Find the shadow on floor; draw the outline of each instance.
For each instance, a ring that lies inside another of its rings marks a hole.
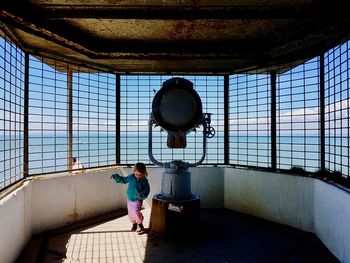
[[[30,253],[37,254],[31,257],[23,253],[17,262],[153,262],[236,262],[256,262],[263,263],[286,262],[290,263],[305,262],[339,262],[329,251],[315,235],[292,228],[228,210],[201,210],[200,220],[195,229],[166,238],[160,238],[148,233],[150,209],[144,209],[146,233],[139,235],[129,230],[131,225],[124,211],[114,215],[108,215],[113,218],[101,217],[42,235],[41,241],[36,250],[32,248]]]
[[[228,210],[201,210],[201,219],[197,229],[191,233],[187,232],[165,241],[151,236],[148,240],[144,262],[184,262],[182,259],[186,259],[185,262],[255,262],[263,263],[284,262],[294,263],[301,262],[313,262],[318,263],[335,262],[339,262],[313,233],[309,233],[286,226],[274,223],[251,216],[242,214]]]

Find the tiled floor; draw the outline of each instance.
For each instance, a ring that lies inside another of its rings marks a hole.
[[[170,263],[175,262],[233,262],[237,263],[250,262],[268,263],[281,262],[295,263],[300,262],[339,262],[314,234],[309,233],[249,216],[226,210],[201,210],[201,218],[196,233],[182,233],[176,238],[161,239],[147,233],[140,235],[130,231],[131,224],[125,215],[86,227],[72,230],[57,231],[46,237],[42,243],[37,261],[42,262],[162,262]],[[150,217],[150,209],[144,209],[143,213],[145,217],[144,225],[148,229]],[[27,257],[23,262],[29,262]]]
[[[47,246],[43,262],[136,262],[143,262],[147,245],[148,234],[137,235],[137,233],[130,231],[131,224],[127,216],[121,216],[121,217],[83,229],[74,231],[68,233],[50,237]],[[145,219],[144,224],[145,228],[149,228],[150,209],[145,209],[143,212]]]

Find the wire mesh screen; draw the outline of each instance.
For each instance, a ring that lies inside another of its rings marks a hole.
[[[73,131],[73,157],[75,161],[80,163],[84,168],[112,165],[116,164],[116,78],[114,74],[93,71],[87,68],[75,67],[73,70]]]
[[[271,114],[270,105],[271,101],[270,74],[266,73],[239,74],[230,76],[229,91],[229,129],[230,133],[229,137],[230,147],[230,163],[235,165],[250,166],[269,167],[271,160],[271,135],[270,128]]]
[[[121,101],[120,105],[121,115],[120,119],[121,123],[121,163],[126,164],[132,164],[139,161],[147,163],[151,163],[148,156],[148,122],[151,110],[151,106],[155,93],[162,87],[162,83],[172,77],[164,75],[165,76],[121,76]],[[216,164],[224,162],[223,142],[224,124],[223,125],[224,101],[223,96],[224,78],[221,76],[181,76],[193,82],[194,88],[201,98],[204,112],[212,113],[212,126],[216,129],[216,134],[214,138],[208,140],[208,149],[206,157],[203,163],[208,164],[212,163]],[[198,130],[187,135],[187,147],[184,149],[170,149],[166,147],[167,133],[159,128],[152,129],[153,147],[154,157],[159,161],[183,160],[192,163],[198,161],[202,155],[202,135],[203,131],[201,126]]]
[[[0,189],[9,185],[24,177],[23,171],[24,133],[23,114],[24,116],[24,87],[25,57],[23,51],[13,44],[9,38],[0,30]]]
[[[67,170],[73,168],[85,168],[115,164],[116,160],[116,145],[115,141],[116,121],[116,99],[115,75],[100,72],[55,60],[42,57],[38,58],[30,56],[29,71],[29,175]]]
[[[319,113],[319,58],[316,57],[282,74],[277,75],[276,99],[277,105],[276,107],[277,111],[277,168],[282,169],[302,168],[306,171],[316,172],[319,168],[319,139],[319,124],[320,120]]]
[[[120,153],[120,164],[133,164],[140,161],[149,164],[148,149],[148,124],[152,100],[165,81],[174,76],[145,76],[121,76],[120,95],[117,77],[113,74],[42,57],[29,56],[29,117],[28,121],[29,141],[29,162],[28,166],[30,175],[58,172],[70,169],[73,159],[86,168],[107,166],[116,164]],[[316,172],[320,167],[320,124],[321,120],[320,101],[320,61],[317,57],[291,69],[279,68],[276,80],[276,120],[277,168],[283,170],[297,167],[310,172]],[[267,68],[265,72],[229,75],[229,163],[234,165],[270,168],[272,162],[271,149],[272,149],[271,76]],[[25,54],[9,40],[5,34],[0,32],[0,188],[5,187],[23,178],[24,144],[24,106]],[[349,130],[350,96],[349,77],[349,41],[328,51],[324,56],[325,86],[325,155],[326,169],[340,174],[345,178],[349,178],[350,153]],[[224,164],[224,76],[180,76],[192,81],[203,103],[203,112],[212,113],[212,125],[216,131],[216,136],[208,141],[208,149],[204,164]],[[167,133],[157,127],[152,129],[154,158],[162,162],[178,159],[193,163],[202,157],[202,127],[187,135],[187,147],[183,149],[167,149]],[[120,145],[117,145],[118,132],[120,128]]]
[[[340,173],[345,177],[349,178],[349,167],[350,151],[349,134],[350,90],[350,71],[349,50],[350,44],[349,41],[328,51],[325,55],[325,151],[326,169]]]
[[[67,157],[68,147],[68,100],[67,77],[67,71],[68,65],[63,63],[58,64],[56,60],[46,59],[29,56],[29,103],[28,115],[29,143],[29,155],[28,174],[34,174],[43,173],[66,170],[68,169]]]

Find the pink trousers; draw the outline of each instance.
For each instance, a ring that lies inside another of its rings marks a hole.
[[[127,200],[128,217],[133,224],[140,224],[142,223],[144,218],[141,212],[142,202],[144,201],[140,200],[137,200],[133,202],[134,201]]]

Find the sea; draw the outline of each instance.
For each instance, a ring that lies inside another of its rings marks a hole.
[[[67,163],[68,155],[68,138],[50,135],[42,137],[38,136],[29,138],[29,162],[28,166],[30,174],[46,173],[68,169]],[[287,169],[294,167],[301,167],[313,173],[319,169],[319,136],[277,136],[277,158],[278,168]],[[110,134],[73,137],[73,154],[85,168],[99,166],[112,165],[116,164],[116,138]],[[269,136],[247,136],[231,135],[229,144],[230,152],[229,158],[231,163],[236,165],[269,167],[271,159],[271,149],[270,144],[271,140]],[[189,136],[186,149],[169,149],[166,145],[166,136],[153,138],[152,151],[154,158],[161,162],[176,160],[181,160],[194,163],[200,159],[203,153],[202,137]],[[23,142],[19,137],[17,141],[1,136],[0,141],[0,182],[5,182],[14,172],[19,175],[20,165],[23,161]],[[148,135],[135,135],[127,136],[122,134],[120,142],[120,155],[122,164],[132,164],[139,162],[150,163],[148,152]],[[333,163],[333,169],[348,172],[349,152],[348,141],[336,141],[329,143],[340,147],[330,146],[327,149],[329,163]],[[207,153],[203,164],[224,164],[224,136],[217,136],[211,139],[207,139]],[[344,156],[342,160],[340,153]]]
[[[277,168],[287,170],[297,166],[309,172],[317,172],[320,168],[320,141],[318,135],[301,136],[295,135],[277,136]],[[29,137],[29,161],[28,165],[29,175],[58,172],[68,169],[68,141],[66,136],[60,135],[56,136],[52,135]],[[113,133],[105,134],[79,134],[79,137],[73,137],[72,157],[76,157],[85,168],[112,165],[116,165],[116,139]],[[244,136],[236,134],[231,134],[229,140],[229,163],[238,166],[270,167],[271,159],[271,138],[267,136],[258,136],[254,135]],[[0,140],[0,188],[23,177],[23,140],[17,135],[17,140],[1,135]],[[152,146],[152,153],[155,159],[161,162],[168,162],[174,160],[181,160],[191,163],[196,163],[203,156],[203,146],[201,134],[193,134],[188,136],[186,149],[169,149],[166,145],[166,133],[154,136]],[[138,162],[151,163],[148,153],[148,136],[145,132],[141,134],[133,133],[123,133],[120,140],[120,163],[124,165],[132,165]],[[339,171],[344,175],[349,175],[349,140],[345,138],[326,138],[326,168],[332,171]],[[207,140],[207,146],[206,157],[202,164],[219,165],[224,163],[224,151],[225,145],[223,133],[219,132],[217,136]]]

